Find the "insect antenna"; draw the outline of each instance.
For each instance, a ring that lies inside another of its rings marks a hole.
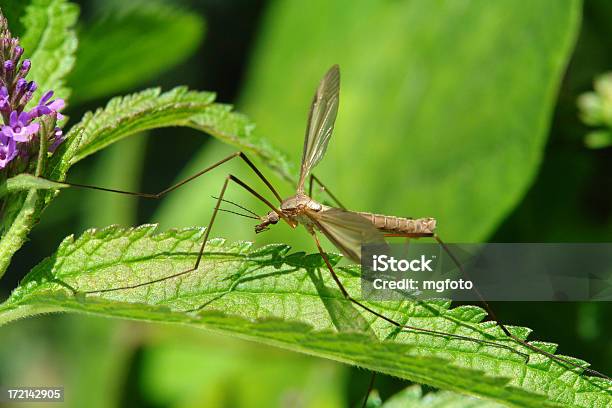
[[[248,218],[258,220],[261,218],[253,216],[252,215],[244,214],[234,211],[222,208],[219,208],[219,211],[221,211],[237,215]]]
[[[221,199],[221,202],[225,202],[226,203],[231,204],[247,212],[249,214],[246,214],[231,210],[223,208],[219,208],[219,211],[221,211],[241,216],[247,218],[258,220],[261,220],[261,217],[259,216],[254,212],[232,201],[224,199]],[[211,196],[213,199],[218,200],[218,197],[215,196]]]

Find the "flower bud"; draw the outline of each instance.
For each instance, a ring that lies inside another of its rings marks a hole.
[[[27,81],[23,78],[19,78],[17,81],[16,86],[16,90],[19,92],[25,89],[27,85]]]
[[[29,59],[25,59],[22,63],[20,68],[20,72],[24,77],[29,71],[31,66],[31,62]]]

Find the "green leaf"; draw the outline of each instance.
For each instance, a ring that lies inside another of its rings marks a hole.
[[[263,161],[281,177],[287,181],[295,184],[296,178],[295,166],[287,161],[286,155],[275,148],[273,144],[269,142],[267,138],[263,138],[254,132],[256,126],[246,116],[232,111],[232,106],[225,104],[216,104],[210,108],[191,118],[190,126],[210,134],[231,145],[238,146],[246,152],[253,152],[259,156]]]
[[[397,393],[381,404],[376,401],[380,399],[374,391],[369,398],[367,408],[373,408],[377,407],[384,408],[402,408],[406,407],[415,408],[500,408],[504,406],[492,402],[478,399],[446,391],[432,392],[423,395],[423,389],[418,385],[413,385]]]
[[[386,322],[358,310],[343,298],[325,268],[319,255],[288,254],[289,248],[283,245],[274,245],[255,250],[246,242],[230,244],[218,239],[210,241],[198,271],[152,285],[95,295],[83,292],[140,283],[187,270],[193,265],[201,243],[203,229],[187,229],[156,233],[153,225],[132,229],[110,227],[99,231],[90,230],[78,239],[69,236],[60,246],[56,254],[36,266],[0,308],[0,322],[5,323],[15,319],[42,313],[63,311],[189,325],[356,365],[432,386],[483,397],[513,406],[528,407],[552,407],[561,404],[586,407],[605,407],[612,403],[612,385],[606,380],[579,375],[507,339],[492,322],[480,323],[484,315],[477,307],[465,306],[449,309],[450,302],[442,301],[427,303],[365,302],[371,307],[405,324],[495,341],[529,354],[528,363],[519,355],[507,350],[466,341],[397,331]],[[359,293],[360,281],[357,267],[339,268],[339,276],[351,294]],[[536,342],[538,346],[554,351],[555,345]],[[515,333],[526,336],[528,329],[514,328]]]
[[[78,6],[63,0],[33,0],[26,10],[22,23],[26,30],[21,40],[25,57],[30,58],[32,63],[29,78],[35,80],[38,87],[30,104],[35,104],[43,93],[49,90],[54,90],[56,97],[67,99],[69,95],[69,90],[65,85],[65,78],[72,68],[75,60],[74,56],[77,46],[77,39],[73,28],[78,16]]]
[[[22,194],[9,196],[7,207],[8,208],[2,218],[2,237],[0,240],[0,277],[2,277],[7,269],[14,254],[26,241],[27,235],[37,220],[42,207],[41,196],[37,190],[32,189]]]
[[[0,184],[0,198],[1,198],[8,194],[25,191],[32,189],[36,190],[43,189],[54,189],[52,190],[69,187],[67,185],[38,177],[28,174],[20,174],[18,175],[6,180]]]
[[[91,24],[84,25],[79,32],[80,45],[75,68],[68,78],[69,86],[78,91],[72,98],[77,103],[113,94],[140,85],[181,62],[193,53],[203,38],[204,32],[204,22],[198,15],[162,3],[137,1],[129,4],[121,3],[121,7],[113,6],[103,15],[95,16]]]
[[[491,233],[522,198],[536,175],[546,141],[558,87],[577,35],[580,18],[581,2],[577,0],[532,2],[528,7],[517,1],[399,1],[365,2],[315,0],[305,7],[302,1],[273,2],[267,11],[247,79],[241,109],[256,121],[260,132],[290,153],[296,162],[300,159],[307,111],[318,82],[329,66],[338,62],[343,72],[338,119],[326,157],[315,172],[349,208],[406,216],[433,216],[438,218],[441,237],[464,242],[481,240]]]
[[[53,157],[52,163],[51,178],[55,180],[62,180],[71,165],[109,145],[128,136],[150,129],[173,126],[186,126],[201,130],[226,142],[237,146],[245,151],[254,153],[264,158],[274,158],[273,166],[288,179],[291,171],[282,154],[276,151],[265,141],[252,135],[254,126],[244,115],[233,112],[231,106],[214,103],[215,94],[207,92],[188,91],[186,87],[178,87],[162,94],[159,88],[150,89],[124,97],[113,98],[104,109],[99,109],[94,113],[86,113],[80,122],[71,128],[67,135],[67,142],[63,144]]]

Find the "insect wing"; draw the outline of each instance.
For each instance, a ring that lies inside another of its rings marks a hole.
[[[356,263],[360,263],[361,255],[361,246],[364,244],[385,244],[384,235],[378,230],[374,226],[370,221],[357,213],[335,208],[331,208],[320,212],[308,211],[306,213],[324,235],[346,256]]]
[[[320,83],[315,94],[310,110],[304,144],[299,183],[297,187],[298,192],[303,192],[304,183],[308,175],[314,166],[321,160],[326,150],[332,133],[338,110],[339,99],[340,74],[338,65],[334,65],[328,71]]]

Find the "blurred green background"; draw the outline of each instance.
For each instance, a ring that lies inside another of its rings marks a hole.
[[[102,106],[110,97],[151,86],[171,87],[177,85],[217,92],[220,101],[234,104],[257,124],[257,131],[290,156],[297,170],[310,100],[320,77],[331,64],[339,63],[342,70],[341,102],[337,126],[326,157],[315,172],[349,208],[406,216],[437,216],[441,236],[448,242],[584,242],[612,240],[611,149],[590,150],[583,143],[588,130],[579,120],[576,105],[578,95],[591,89],[593,77],[612,68],[612,4],[606,1],[418,1],[218,1],[80,1],[78,61],[68,81],[73,90],[67,111],[73,124],[84,112]],[[55,315],[21,321],[0,329],[0,384],[64,385],[70,407],[256,407],[263,406],[334,407],[355,404],[367,387],[369,372],[343,365],[181,327],[108,320],[92,317]],[[29,242],[16,256],[1,287],[4,298],[32,266],[51,253],[65,236],[93,227],[159,222],[163,228],[206,224],[224,175],[229,171],[253,181],[254,177],[237,161],[157,202],[146,202],[100,193],[64,191],[45,213]],[[166,129],[127,139],[80,163],[70,172],[68,180],[125,189],[154,192],[236,150],[190,129]],[[588,360],[598,371],[612,373],[612,327],[608,323],[612,305],[603,303],[498,303],[493,305],[503,322],[534,328],[533,338],[561,343],[560,352]],[[289,243],[297,250],[313,252],[312,244],[305,233],[280,226],[255,238],[251,221],[223,213],[212,234],[234,240]],[[381,375],[375,384],[384,398],[407,386],[405,382]],[[237,189],[230,190],[230,198],[261,213],[266,210]],[[294,189],[259,163],[285,196]],[[12,29],[19,34],[19,21],[9,21]]]

